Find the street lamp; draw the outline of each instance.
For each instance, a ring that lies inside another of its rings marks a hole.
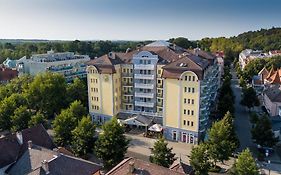
[[[268,165],[269,175],[270,175],[270,163],[271,163],[269,159],[268,161]]]

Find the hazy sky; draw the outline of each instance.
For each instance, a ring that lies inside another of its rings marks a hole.
[[[192,39],[200,39],[204,37],[231,36],[236,35],[244,31],[255,30],[262,28],[281,27],[281,0],[0,0],[0,38],[41,39],[83,40],[104,39],[134,40],[155,39],[167,39],[172,37],[183,36]]]

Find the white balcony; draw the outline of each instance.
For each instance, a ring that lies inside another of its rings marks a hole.
[[[154,75],[140,74],[135,74],[134,78],[137,79],[146,79],[153,80],[154,79]]]
[[[155,85],[151,84],[147,84],[139,83],[135,83],[135,88],[139,88],[148,89],[153,89],[153,86]]]
[[[154,94],[152,93],[143,93],[135,92],[135,97],[146,98],[154,98]]]
[[[135,101],[135,106],[148,107],[152,107],[150,108],[154,107],[154,103],[150,102],[145,102]]]
[[[148,64],[149,65],[141,64],[135,64],[134,67],[134,69],[139,70],[154,70],[154,65]]]

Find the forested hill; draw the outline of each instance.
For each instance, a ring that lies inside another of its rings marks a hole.
[[[104,41],[81,41],[77,40],[73,41],[56,41],[34,40],[34,42],[31,40],[0,40],[0,64],[8,57],[12,59],[17,59],[23,56],[29,56],[35,53],[45,53],[49,50],[52,49],[58,52],[62,52],[69,51],[74,52],[80,54],[86,54],[93,58],[93,57],[100,56],[107,53],[111,51],[119,51],[124,52],[128,48],[135,49],[137,45],[141,44],[142,45],[149,43],[150,41]],[[198,46],[202,49],[213,52],[220,51],[224,51],[226,56],[226,60],[232,61],[242,50],[247,48],[267,51],[272,50],[281,50],[281,28],[272,28],[270,29],[263,29],[256,31],[251,31],[243,33],[233,37],[228,38],[224,37],[212,38],[204,38],[200,40],[196,41],[190,41],[186,38],[182,37],[175,38],[171,38],[169,41],[178,45],[185,48],[193,48]]]
[[[233,37],[234,40],[242,44],[244,48],[249,48],[267,51],[272,50],[281,49],[281,28],[273,28],[266,30],[267,29],[263,29],[256,31],[252,31],[246,32],[241,34],[236,37]]]

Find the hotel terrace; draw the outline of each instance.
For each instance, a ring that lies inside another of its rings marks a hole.
[[[167,42],[163,41],[157,41],[132,51],[129,48],[126,53],[121,53],[111,52],[88,62],[87,71],[89,102],[89,110],[94,122],[103,123],[114,116],[122,118],[125,122],[137,125],[141,125],[145,123],[149,125],[151,121],[163,125],[164,136],[170,140],[185,142],[186,143],[197,144],[199,140],[204,134],[207,128],[210,113],[210,109],[214,104],[219,86],[220,82],[220,69],[215,56],[199,49],[187,50]]]

